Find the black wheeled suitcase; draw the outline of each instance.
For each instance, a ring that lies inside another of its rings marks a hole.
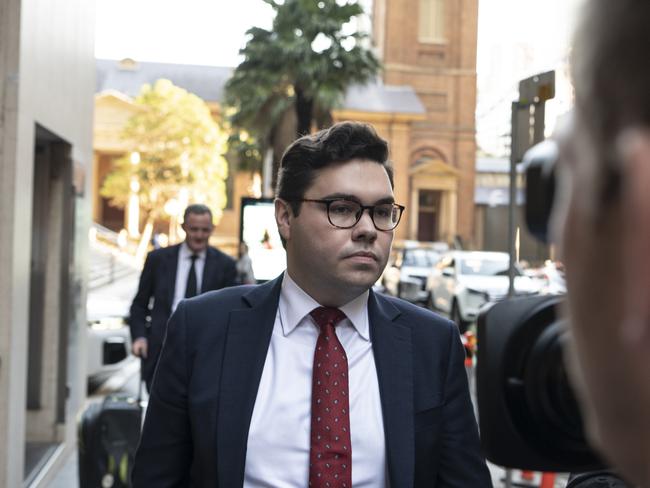
[[[130,480],[133,463],[141,432],[142,412],[140,398],[136,399],[123,394],[108,395],[103,401],[91,404],[83,413],[78,424],[79,481],[81,488],[130,488]]]

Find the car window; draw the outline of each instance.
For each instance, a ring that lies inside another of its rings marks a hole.
[[[408,249],[404,251],[403,266],[427,268],[433,266],[437,261],[439,257],[439,253],[430,249]]]
[[[489,276],[502,275],[507,276],[509,269],[509,261],[502,259],[495,259],[475,258],[471,257],[460,260],[460,273],[464,275],[478,275]],[[522,274],[521,270],[517,267],[515,267],[515,276],[521,276]]]

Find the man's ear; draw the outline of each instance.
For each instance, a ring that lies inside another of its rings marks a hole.
[[[622,133],[618,141],[618,148],[623,186],[621,196],[621,213],[624,225],[621,248],[624,271],[623,295],[625,300],[624,307],[625,318],[622,327],[623,338],[632,348],[643,347],[645,350],[650,342],[650,128],[637,129],[633,128]]]
[[[280,235],[285,241],[290,239],[290,233],[291,221],[293,214],[290,204],[284,200],[276,198],[274,202],[275,206],[275,216],[278,229]]]

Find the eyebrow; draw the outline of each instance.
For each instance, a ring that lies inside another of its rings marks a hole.
[[[351,194],[341,193],[332,193],[321,198],[324,200],[335,200],[340,199],[352,201],[363,204],[362,200],[355,195]],[[375,205],[387,203],[395,203],[394,196],[387,196],[375,201],[374,204]]]

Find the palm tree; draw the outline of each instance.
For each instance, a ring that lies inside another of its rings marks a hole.
[[[256,138],[260,155],[269,147],[273,149],[274,178],[282,151],[295,137],[309,133],[313,126],[320,128],[332,125],[331,110],[342,103],[347,87],[354,83],[364,83],[376,76],[380,68],[380,63],[370,49],[366,47],[368,35],[354,28],[354,20],[364,13],[357,1],[326,0],[263,0],[276,10],[271,31],[254,26],[247,33],[249,40],[240,52],[245,60],[237,67],[226,85],[226,102],[231,108],[230,122],[233,128],[244,130]]]

